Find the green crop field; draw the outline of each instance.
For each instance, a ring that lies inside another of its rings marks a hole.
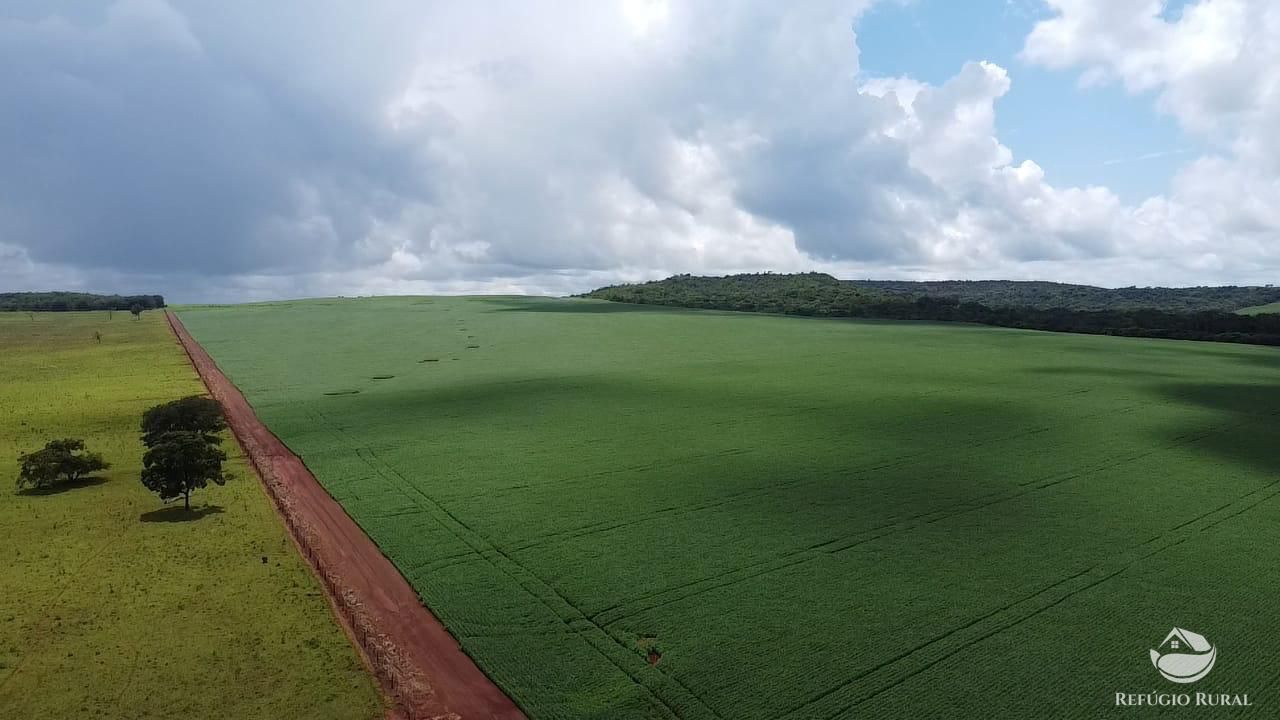
[[[1115,694],[1184,691],[1249,694],[1245,717],[1272,716],[1280,706],[1280,658],[1273,650],[1280,617],[1280,352],[1271,348],[1059,334],[958,325],[805,319],[648,308],[593,301],[507,298],[384,298],[188,308],[180,316],[262,415],[390,556],[478,663],[534,718],[752,718],[1093,717],[1114,711]],[[1162,680],[1148,657],[1174,625],[1204,634],[1220,651],[1213,673],[1192,688]]]
[[[1240,314],[1253,315],[1270,314],[1275,313],[1280,314],[1280,302],[1246,308],[1236,311]]]
[[[0,499],[4,562],[0,564],[0,718],[228,718],[261,720],[378,718],[382,706],[374,685],[335,622],[316,583],[297,556],[259,483],[238,456],[232,464],[236,480],[193,497],[194,521],[176,515],[138,482],[143,447],[138,438],[139,417],[148,406],[204,390],[160,313],[147,313],[136,322],[126,313],[23,313],[0,313]],[[97,480],[48,494],[15,493],[16,455],[63,436],[80,437],[114,465]]]

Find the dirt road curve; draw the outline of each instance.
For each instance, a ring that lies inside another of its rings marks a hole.
[[[290,450],[258,420],[250,405],[188,332],[177,317],[166,310],[169,323],[212,396],[224,406],[229,425],[266,486],[295,541],[321,581],[338,616],[387,693],[399,705],[389,714],[415,720],[522,719],[524,714],[464,654],[453,637],[423,605],[407,581]]]

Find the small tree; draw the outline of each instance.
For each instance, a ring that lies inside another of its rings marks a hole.
[[[180,496],[184,499],[184,508],[190,511],[190,495],[193,490],[205,488],[211,482],[221,487],[230,478],[221,467],[227,456],[219,447],[209,442],[207,437],[199,432],[183,431],[171,431],[162,434],[144,455],[141,482],[149,490],[158,493],[162,501],[167,502]]]
[[[142,305],[137,303],[130,304],[129,312],[133,315],[135,319],[139,319],[141,314],[144,309]]]
[[[217,444],[222,441],[217,435],[227,427],[220,403],[210,398],[199,396],[190,396],[175,401],[152,407],[144,413],[141,423],[142,441],[149,447],[153,447],[165,433],[178,431],[198,433],[203,436],[208,443]]]
[[[111,466],[99,454],[86,451],[83,440],[69,438],[49,442],[43,449],[19,456],[20,472],[16,485],[19,490],[29,486],[35,489],[43,489],[51,487],[60,482],[75,482],[95,472],[107,469]]]

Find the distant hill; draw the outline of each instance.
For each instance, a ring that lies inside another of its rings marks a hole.
[[[132,296],[110,295],[55,291],[45,292],[0,293],[0,311],[62,311],[127,310],[136,305],[146,309],[156,309],[165,307],[165,299],[159,295],[136,295]]]
[[[715,277],[680,275],[659,281],[600,288],[584,296],[626,303],[812,316],[951,321],[1053,331],[1275,345],[1280,345],[1280,314],[1247,315],[1234,312],[1280,299],[1280,289],[1255,287],[1143,288],[1108,289],[1065,284],[1004,281],[962,282],[843,281],[821,273],[786,275],[765,273]]]
[[[585,296],[638,304],[657,304],[696,308],[813,315],[848,314],[871,303],[896,301],[896,293],[858,286],[821,273],[783,274],[762,273],[715,277],[677,275],[664,280],[638,284],[620,285],[597,290]]]
[[[1027,307],[1045,310],[1059,308],[1087,311],[1156,309],[1172,312],[1221,311],[1230,312],[1280,301],[1280,288],[1251,286],[1193,287],[1184,288],[1132,287],[1112,289],[1092,286],[1033,281],[891,281],[855,280],[847,282],[855,286],[914,297],[954,298],[962,302],[977,302],[992,307]]]

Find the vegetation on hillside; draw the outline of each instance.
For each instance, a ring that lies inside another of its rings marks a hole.
[[[1163,309],[1175,304],[1192,305],[1194,296],[1219,307],[1231,289],[1190,288],[1185,296],[1178,296],[1183,290],[1155,289],[1167,295],[1163,306],[1132,307],[1133,296],[1117,300],[1116,306],[1103,309],[1078,309],[1074,307],[1043,307],[1045,295],[1032,304],[1009,305],[1018,294],[1009,288],[1047,284],[993,283],[989,293],[1006,299],[990,305],[929,289],[935,286],[946,288],[964,283],[889,283],[870,285],[865,282],[842,281],[825,274],[809,273],[793,275],[757,274],[716,277],[682,275],[648,283],[613,286],[586,293],[586,297],[629,303],[815,316],[970,322],[1007,327],[1080,333],[1280,345],[1280,315],[1243,315],[1216,309],[1177,311]],[[1105,290],[1095,288],[1091,301],[1076,300],[1077,307],[1099,302]],[[912,294],[901,289],[909,286],[919,289]]]
[[[114,310],[124,311],[158,309],[165,307],[166,303],[162,295],[136,295],[132,296],[112,295],[105,295],[71,292],[21,292],[19,293],[0,293],[0,311],[46,311],[50,312]]]
[[[1251,306],[1280,301],[1280,288],[1249,286],[1210,286],[1179,288],[1149,287],[1104,288],[1092,286],[1038,281],[891,281],[852,280],[848,284],[913,297],[953,298],[960,302],[972,302],[994,307],[1024,307],[1042,310],[1063,309],[1082,311],[1157,310],[1174,313],[1213,311],[1231,312]]]

